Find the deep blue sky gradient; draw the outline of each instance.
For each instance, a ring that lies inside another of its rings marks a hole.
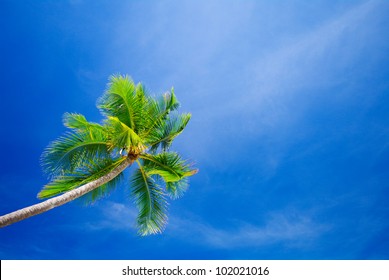
[[[168,226],[163,234],[149,237],[137,237],[135,226],[136,210],[129,197],[130,185],[125,182],[107,198],[87,207],[77,201],[0,230],[0,259],[389,259],[389,67],[389,1],[383,1],[179,1],[4,1],[0,3],[0,49],[1,113],[0,214],[39,202],[36,195],[47,180],[40,169],[39,158],[46,145],[66,131],[61,122],[63,112],[80,112],[93,121],[100,121],[101,117],[95,105],[105,88],[109,76],[114,73],[129,74],[137,82],[142,81],[152,94],[162,94],[173,86],[182,105],[181,110],[191,112],[193,116],[186,130],[176,141],[173,148],[195,162],[200,172],[192,178],[190,188],[183,198],[170,202]]]

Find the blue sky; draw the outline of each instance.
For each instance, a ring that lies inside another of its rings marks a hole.
[[[0,144],[3,148],[0,170],[0,210],[2,214],[39,202],[36,195],[47,180],[40,169],[39,158],[46,145],[66,131],[60,121],[64,112],[80,112],[93,122],[102,119],[95,105],[105,88],[109,76],[114,73],[129,74],[137,82],[142,81],[153,94],[162,94],[173,86],[182,105],[181,110],[192,113],[192,119],[185,131],[176,141],[174,149],[195,162],[200,172],[191,179],[189,191],[179,200],[171,201],[169,208],[169,223],[163,234],[149,237],[137,237],[135,225],[136,209],[129,197],[130,186],[125,183],[107,198],[87,207],[76,201],[0,230],[0,259],[389,259],[389,171],[389,5],[389,1],[213,1],[0,1],[0,79],[2,87],[0,110],[2,125]]]

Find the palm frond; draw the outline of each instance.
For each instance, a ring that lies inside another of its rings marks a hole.
[[[168,92],[164,93],[161,97],[157,98],[151,98],[150,97],[148,106],[149,105],[148,109],[151,111],[147,112],[152,116],[153,121],[161,120],[165,119],[167,115],[171,112],[176,110],[179,106],[180,105],[178,100],[175,94],[174,93],[174,89],[172,88],[170,92]]]
[[[172,152],[164,152],[156,155],[148,154],[143,154],[139,156],[143,161],[145,171],[149,176],[156,175],[160,176],[166,184],[166,189],[167,193],[171,198],[175,199],[182,196],[188,187],[188,177],[195,174],[199,171],[193,168],[184,160],[176,153]]]
[[[38,193],[37,197],[40,199],[50,198],[59,194],[64,193],[77,187],[81,186],[85,178],[82,174],[73,174],[68,176],[62,175],[59,176],[52,181],[45,185],[42,190]]]
[[[96,139],[105,139],[107,138],[107,134],[108,132],[106,127],[101,125],[97,123],[87,121],[85,117],[81,114],[71,113],[65,113],[63,117],[63,122],[65,126],[71,129],[76,132],[80,133],[84,133],[88,134],[88,135],[91,140]]]
[[[162,108],[164,108],[164,111],[172,111],[176,110],[179,106],[180,105],[178,100],[174,92],[174,88],[172,88],[170,92],[171,93],[166,93],[163,95],[163,99],[160,102]]]
[[[83,196],[82,199],[84,199],[84,203],[88,205],[94,203],[94,202],[107,196],[118,186],[123,179],[124,176],[122,172],[120,174],[105,184],[104,184]]]
[[[162,232],[167,222],[167,202],[163,191],[160,186],[158,186],[153,178],[146,173],[139,161],[138,160],[139,168],[135,172],[132,177],[131,183],[132,187],[132,195],[139,211],[137,222],[139,229],[139,234],[142,235],[154,234]]]
[[[65,126],[73,130],[73,131],[82,132],[88,132],[92,135],[89,136],[93,139],[94,134],[106,134],[107,132],[105,127],[99,124],[87,121],[85,117],[81,114],[73,113],[65,113],[63,116],[63,122]]]
[[[163,125],[167,118],[170,113],[175,110],[179,107],[179,103],[174,93],[173,87],[170,93],[166,93],[160,98],[155,98],[149,97],[148,100],[147,105],[145,108],[146,113],[143,118],[144,120],[144,130],[140,132],[141,137],[147,139],[149,135],[153,133],[154,130]]]
[[[116,159],[104,158],[99,158],[91,160],[90,159],[88,163],[84,162],[84,165],[79,167],[75,170],[71,172],[66,172],[57,176],[38,193],[38,198],[42,199],[51,197],[68,191],[95,180],[101,177],[106,175],[122,163],[125,159],[124,157]],[[116,185],[120,179],[121,174],[113,180],[106,184],[99,187],[95,192],[91,194],[94,201],[97,198],[102,195],[104,195]]]
[[[173,140],[182,132],[188,123],[192,115],[188,113],[182,114],[175,114],[169,117],[163,122],[161,122],[159,126],[154,129],[147,139],[152,151],[156,151],[160,146],[164,152],[165,151],[168,150],[171,145]]]
[[[41,157],[41,163],[44,170],[47,173],[51,176],[55,176],[64,171],[70,171],[74,170],[86,160],[101,156],[109,156],[109,153],[107,143],[107,135],[101,131],[92,129],[94,132],[68,132],[63,136],[54,141],[46,148]]]
[[[76,130],[79,130],[84,131],[89,129],[87,128],[91,125],[90,124],[82,114],[70,113],[65,113],[63,116],[63,122],[66,127]]]
[[[139,86],[136,86],[132,80],[127,76],[115,75],[117,76],[111,76],[108,88],[102,97],[98,100],[98,106],[102,113],[104,115],[108,117],[116,117],[123,123],[136,132],[137,132],[142,121],[142,113],[144,110],[146,99],[141,95],[145,93],[139,89]]]
[[[173,199],[177,199],[183,196],[183,195],[187,190],[189,185],[187,176],[186,178],[185,176],[184,178],[178,181],[174,182],[166,182],[166,191],[170,198]]]
[[[162,177],[165,182],[175,182],[187,177],[191,176],[197,173],[197,169],[192,169],[191,166],[176,153],[174,152],[164,152],[155,155],[149,154],[141,154],[139,158],[143,159],[144,167],[148,175],[158,175]]]
[[[137,154],[143,151],[146,147],[142,142],[142,140],[132,129],[115,117],[108,117],[107,125],[110,129],[109,131],[110,133],[109,146],[111,150],[115,148],[121,149],[124,148],[132,152]]]

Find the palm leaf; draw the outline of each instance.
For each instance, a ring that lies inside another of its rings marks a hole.
[[[184,178],[178,181],[174,182],[166,182],[166,189],[167,193],[171,199],[177,199],[183,196],[183,195],[187,190],[189,185],[188,183],[188,179],[189,178],[185,177]]]
[[[38,193],[38,198],[42,199],[51,197],[68,191],[95,180],[101,177],[106,175],[122,163],[125,159],[125,157],[116,159],[102,158],[92,160],[91,159],[87,165],[84,161],[84,165],[71,172],[64,173],[58,176],[52,180],[49,184],[45,185],[43,189]],[[104,195],[115,186],[116,186],[120,179],[121,174],[113,180],[106,184],[101,186],[91,194],[91,199],[94,200],[100,196]]]
[[[139,229],[139,234],[144,235],[160,233],[165,227],[167,220],[167,202],[165,198],[165,194],[162,189],[158,186],[153,178],[146,173],[138,160],[139,168],[135,172],[132,177],[131,183],[132,187],[132,195],[139,210],[137,221]]]
[[[115,148],[121,149],[123,148],[127,149],[133,153],[138,154],[143,151],[146,147],[142,142],[142,140],[132,129],[115,117],[108,117],[107,124],[110,128],[110,133],[109,146],[111,150]]]
[[[52,176],[55,176],[64,171],[70,171],[74,170],[86,160],[100,156],[108,156],[109,154],[107,143],[107,135],[105,135],[99,131],[95,131],[94,133],[84,132],[69,132],[51,143],[44,151],[41,158],[41,163],[45,172]]]
[[[143,159],[144,164],[144,168],[148,175],[158,175],[162,177],[165,182],[175,182],[180,180],[186,177],[194,175],[197,171],[196,169],[192,169],[189,164],[188,165],[184,159],[183,161],[178,154],[174,152],[164,152],[159,154],[154,155],[150,154],[141,154],[139,158]]]
[[[91,204],[98,200],[103,198],[109,195],[120,183],[123,179],[124,176],[122,172],[119,175],[114,178],[110,181],[106,183],[86,194],[82,197],[84,200],[85,204]]]
[[[192,169],[191,166],[176,153],[172,152],[164,152],[156,155],[148,154],[143,154],[139,156],[143,161],[144,165],[144,169],[149,176],[156,175],[160,176],[166,184],[166,189],[167,193],[171,198],[175,199],[182,196],[188,187],[188,182],[187,177],[191,176],[197,173],[199,171],[196,169]]]
[[[70,113],[65,113],[63,116],[63,122],[66,127],[76,130],[81,131],[85,131],[89,129],[90,124],[82,114]]]
[[[99,124],[91,122],[88,122],[85,117],[81,114],[71,113],[65,113],[63,117],[63,122],[65,126],[77,132],[87,132],[91,135],[90,136],[91,139],[96,138],[101,138],[101,135],[106,135],[107,131],[105,127]]]
[[[144,118],[145,122],[144,131],[142,131],[141,136],[142,138],[147,139],[149,135],[153,133],[154,130],[163,125],[167,118],[170,113],[175,110],[179,107],[179,103],[174,93],[173,87],[170,93],[165,93],[160,99],[149,98],[147,103],[147,107],[145,109],[146,113]]]
[[[174,88],[172,88],[170,92],[171,93],[166,93],[163,95],[163,99],[160,102],[165,109],[165,111],[171,111],[176,110],[179,106],[180,105],[174,93]]]
[[[102,113],[104,115],[108,117],[116,117],[127,126],[136,132],[137,132],[142,122],[142,113],[144,110],[146,99],[144,96],[144,91],[140,90],[128,76],[116,75],[118,76],[111,76],[109,86],[105,93],[98,101],[98,106]]]
[[[148,114],[147,108],[149,105],[150,97],[147,96],[146,90],[144,86],[140,83],[139,82],[136,86],[135,90],[136,108],[137,106],[136,114],[134,114],[135,130],[137,134],[139,134],[143,132],[147,126],[148,125],[150,116]]]
[[[184,114],[175,114],[168,117],[165,121],[160,123],[158,127],[157,126],[149,136],[147,140],[149,145],[151,146],[151,151],[156,151],[160,146],[164,151],[168,150],[171,145],[173,140],[182,132],[188,123],[191,117],[191,114],[188,113]]]

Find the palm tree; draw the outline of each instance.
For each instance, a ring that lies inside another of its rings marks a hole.
[[[41,162],[44,170],[48,174],[51,181],[39,192],[38,198],[42,199],[51,198],[39,203],[0,217],[0,226],[3,227],[61,205],[80,197],[87,197],[89,201],[93,201],[108,194],[123,178],[123,171],[136,161],[137,167],[131,178],[131,194],[139,211],[137,219],[139,234],[144,235],[159,233],[164,229],[167,221],[167,198],[176,199],[183,195],[188,186],[188,177],[198,172],[176,153],[169,150],[173,140],[182,132],[190,119],[190,114],[178,114],[177,109],[179,104],[173,90],[159,98],[154,98],[146,94],[144,86],[140,83],[136,84],[127,76],[117,75],[111,77],[106,91],[98,101],[98,107],[105,118],[102,124],[90,122],[81,114],[65,113],[62,123],[71,130],[50,144],[43,153]]]

